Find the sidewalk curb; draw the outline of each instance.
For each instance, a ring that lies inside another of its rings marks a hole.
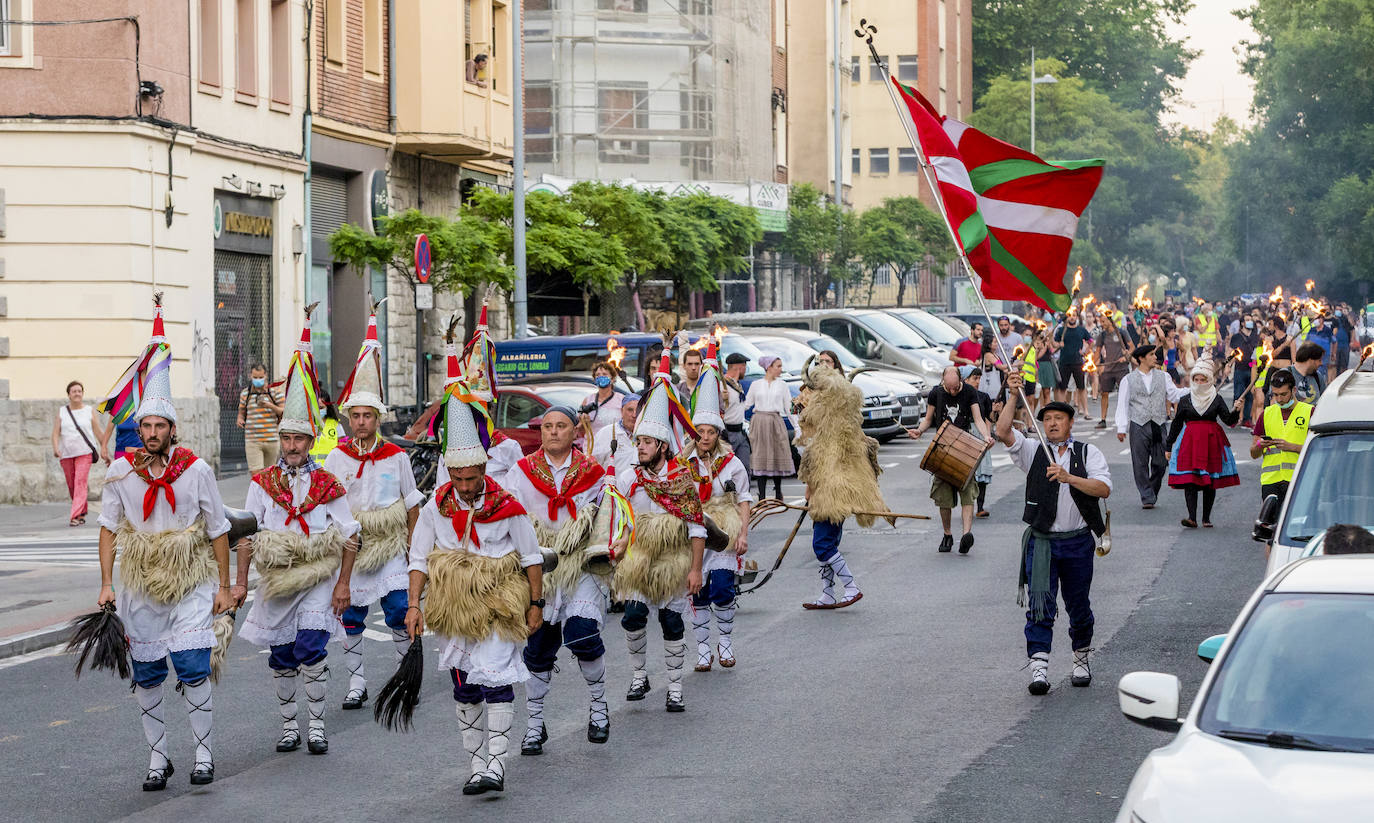
[[[74,633],[70,623],[65,622],[0,640],[0,659],[6,659],[46,649],[67,642]]]

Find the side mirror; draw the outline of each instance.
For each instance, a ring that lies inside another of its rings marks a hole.
[[[1203,661],[1210,664],[1216,657],[1227,638],[1227,634],[1220,634],[1209,637],[1198,645],[1197,656]]]
[[[1261,508],[1252,528],[1252,540],[1259,542],[1270,542],[1274,539],[1275,526],[1278,520],[1281,505],[1278,496],[1271,494],[1264,499]]]
[[[1180,683],[1175,675],[1153,672],[1132,672],[1122,677],[1118,686],[1118,697],[1121,711],[1130,721],[1161,731],[1176,732],[1183,726],[1179,716]]]

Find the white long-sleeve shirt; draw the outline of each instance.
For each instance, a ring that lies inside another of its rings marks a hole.
[[[346,489],[349,506],[355,512],[383,510],[402,498],[406,509],[411,509],[423,503],[426,495],[416,489],[413,471],[408,457],[403,451],[383,459],[364,463],[361,476],[357,475],[360,462],[340,449],[333,449],[325,459],[324,467],[333,474]]]
[[[127,457],[120,457],[109,466],[102,494],[102,508],[98,523],[111,531],[116,531],[125,519],[136,532],[154,533],[187,529],[199,516],[204,518],[207,534],[211,540],[228,532],[230,527],[213,471],[204,460],[196,459],[171,485],[176,501],[176,507],[169,506],[165,491],[158,491],[157,502],[146,520],[143,516],[143,503],[149,484],[136,474]]]
[[[649,514],[667,514],[666,510],[655,502],[642,487],[635,488],[636,474],[633,470],[623,475],[617,474],[616,481],[618,490],[627,497],[636,515]],[[690,538],[705,538],[707,534],[704,525],[688,523],[688,534]],[[653,476],[659,478],[666,477],[670,464],[666,461],[659,472]]]
[[[472,528],[477,537],[476,546],[471,541],[465,550],[470,553],[492,558],[499,558],[514,552],[519,555],[522,568],[542,564],[543,558],[531,521],[526,516],[513,516],[489,523],[473,522]],[[433,498],[422,507],[412,537],[409,570],[428,574],[428,556],[433,549],[459,550],[462,536],[457,533],[451,520],[438,511],[437,499]],[[454,499],[460,509],[481,509],[486,494],[479,495],[471,506],[455,494]]]
[[[637,454],[632,431],[625,429],[622,420],[618,419],[613,423],[603,427],[594,433],[591,457],[604,467],[608,468],[613,461],[617,475],[621,475],[630,472],[637,461]],[[617,444],[615,454],[612,462],[611,447],[612,440]]]
[[[1153,383],[1158,382],[1164,385],[1169,403],[1175,403],[1183,396],[1190,392],[1186,389],[1179,389],[1163,370],[1155,369],[1148,373],[1138,368],[1134,370],[1143,376],[1147,394],[1151,393]],[[1117,403],[1115,415],[1115,424],[1118,433],[1127,433],[1129,425],[1129,411],[1131,384],[1128,376],[1119,381],[1117,388]],[[1153,373],[1158,373],[1164,378],[1158,381],[1153,377]]]
[[[1071,487],[1066,483],[1060,483],[1055,518],[1051,528],[1052,532],[1068,532],[1087,526],[1071,496]],[[1019,430],[1012,429],[1013,443],[1008,448],[1013,463],[1024,472],[1029,471],[1037,453],[1041,448],[1039,440],[1027,438]],[[1084,465],[1088,478],[1104,482],[1110,490],[1112,484],[1108,464],[1104,455],[1095,445],[1088,443],[1085,450]],[[1056,464],[1069,469],[1072,452],[1072,439],[1056,447],[1052,444]]]
[[[535,487],[517,462],[500,482],[503,487],[519,500],[529,514],[551,528],[557,529],[571,519],[567,507],[559,507],[555,521],[548,518],[548,498]],[[599,481],[589,488],[572,497],[573,505],[580,511],[586,506],[599,501],[603,484]],[[571,466],[572,456],[570,451],[558,466],[549,461],[549,466],[555,488],[560,490]]]
[[[256,517],[260,530],[289,532],[304,535],[300,520],[293,517],[290,523],[285,522],[289,512],[275,502],[258,483],[250,483],[245,508]],[[323,532],[331,525],[337,526],[345,539],[357,535],[361,527],[353,516],[347,495],[325,504],[314,506],[302,516],[312,535]],[[300,506],[305,500],[309,491],[313,473],[300,472],[290,482],[293,506]]]
[[[743,405],[745,409],[753,408],[754,412],[776,412],[786,419],[792,420],[791,407],[792,398],[788,385],[781,378],[770,381],[765,378],[753,380],[748,390]],[[791,420],[795,429],[797,421]]]

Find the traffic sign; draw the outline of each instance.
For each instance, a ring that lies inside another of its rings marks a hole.
[[[1182,296],[1182,291],[1178,289],[1166,289],[1164,292],[1165,295],[1171,297],[1177,297]]]
[[[427,236],[423,234],[419,234],[416,239],[414,253],[414,259],[417,278],[421,284],[427,284],[432,272],[432,261],[430,245]]]
[[[432,285],[422,283],[416,285],[415,296],[415,308],[418,310],[426,310],[433,309],[434,305],[434,294]]]

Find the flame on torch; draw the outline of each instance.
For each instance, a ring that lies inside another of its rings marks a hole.
[[[1272,359],[1273,352],[1271,348],[1268,340],[1264,340],[1255,354],[1256,365],[1261,369],[1265,368],[1266,364]]]
[[[626,347],[619,345],[613,336],[608,338],[606,346],[608,352],[607,361],[619,371],[621,370],[621,363],[627,352]]]
[[[1277,304],[1283,302],[1283,290],[1281,285],[1278,285],[1270,296],[1269,301],[1273,304]]]
[[[1082,266],[1077,266],[1072,283],[1071,297],[1075,297],[1080,290],[1082,281]]]
[[[1308,293],[1314,290],[1315,284],[1313,279],[1307,279],[1305,282],[1305,288]]]
[[[1082,371],[1085,373],[1094,373],[1098,371],[1098,367],[1094,359],[1094,352],[1090,351],[1085,355],[1085,360],[1082,367]]]
[[[1229,358],[1239,362],[1243,359],[1244,355],[1243,351],[1239,347],[1234,348],[1230,354]]]
[[[1361,359],[1358,367],[1363,365],[1365,361],[1374,355],[1374,343],[1365,346],[1361,351]]]

